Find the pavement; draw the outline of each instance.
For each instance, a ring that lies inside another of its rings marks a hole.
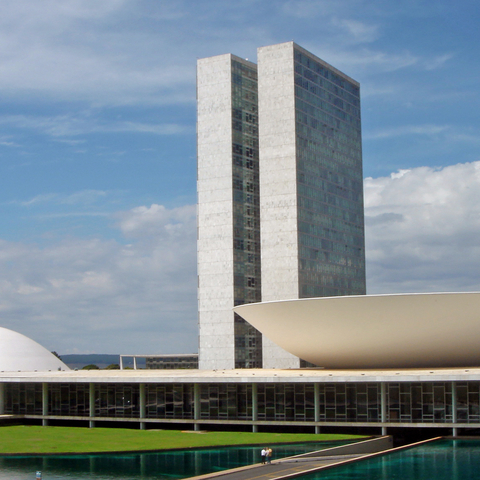
[[[275,460],[270,464],[265,465],[259,464],[251,465],[189,478],[188,480],[205,480],[209,479],[230,480],[285,480],[309,474],[323,469],[354,462],[366,457],[374,457],[406,449],[438,440],[442,437],[437,437],[421,441],[411,444],[393,448],[389,447],[377,449],[380,445],[366,445],[371,442],[383,442],[390,437],[382,437],[376,439],[364,441],[357,444],[357,453],[348,453],[351,449],[351,445],[346,445],[330,449],[317,451],[286,458]],[[344,454],[334,454],[340,449],[344,449]],[[363,450],[366,453],[359,453]],[[391,437],[388,443],[391,442]]]
[[[291,478],[301,475],[305,475],[329,466],[331,466],[355,459],[370,454],[342,455],[310,457],[304,459],[292,457],[279,460],[275,460],[269,465],[256,464],[238,468],[189,478],[188,480],[204,480],[218,478],[222,480],[277,480]]]

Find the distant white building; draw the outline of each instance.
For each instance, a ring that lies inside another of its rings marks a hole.
[[[230,54],[198,60],[197,74],[198,130],[198,280],[200,369],[298,367],[300,360],[274,344],[232,311],[233,306],[255,302],[329,296],[365,294],[364,226],[360,105],[359,83],[292,42],[258,48],[258,65]]]

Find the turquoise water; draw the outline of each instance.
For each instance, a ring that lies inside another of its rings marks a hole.
[[[140,479],[144,480],[155,479],[175,479],[189,477],[261,462],[260,455],[261,447],[232,447],[157,453],[81,455],[22,456],[8,457],[0,457],[0,480],[35,480],[36,471],[42,471],[42,480],[87,480]],[[276,446],[272,446],[273,452],[272,459],[276,459],[344,444],[350,442],[324,442],[303,444]]]
[[[357,480],[361,479],[376,480],[465,480],[480,479],[480,441],[456,440],[441,440],[432,443],[379,457],[309,475],[301,476],[302,480]]]

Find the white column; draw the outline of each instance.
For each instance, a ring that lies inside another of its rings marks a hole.
[[[137,365],[136,358],[134,355],[133,358],[134,370],[138,369],[137,368]]]
[[[139,391],[140,413],[140,427],[141,431],[146,429],[146,424],[143,420],[146,416],[146,387],[143,383],[139,385]]]
[[[0,414],[4,414],[5,412],[5,385],[4,383],[0,383]]]
[[[194,420],[199,420],[201,416],[201,411],[200,390],[200,384],[196,383],[194,385]],[[199,432],[200,428],[200,424],[196,422],[194,424],[194,430]]]
[[[42,413],[43,417],[47,416],[48,414],[48,384],[46,383],[42,383]],[[45,417],[42,420],[42,426],[46,426],[48,425],[48,421]]]
[[[255,383],[253,384],[252,385],[252,421],[254,422],[258,420],[258,387],[256,383]],[[252,432],[256,433],[257,431],[258,433],[258,426],[254,424],[252,424]]]
[[[457,397],[456,382],[452,382],[452,422],[454,426],[452,429],[452,436],[456,437],[457,435],[458,437],[458,428],[454,425],[456,425],[458,420],[457,415]]]
[[[314,419],[317,424],[320,420],[320,412],[319,391],[319,384],[315,382],[314,387]],[[318,425],[315,425],[315,434],[320,434],[320,425],[316,424]]]
[[[385,382],[381,382],[380,387],[381,385],[381,422],[384,424],[387,422],[387,401],[386,388],[386,384]],[[382,435],[387,435],[387,426],[383,425],[382,426]]]
[[[95,421],[91,419],[96,416],[95,415],[95,384],[90,382],[89,387],[89,413],[90,419],[89,424],[89,428],[94,428],[95,426]]]

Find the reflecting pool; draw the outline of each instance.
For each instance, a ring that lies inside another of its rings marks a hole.
[[[10,457],[0,457],[0,480],[35,480],[36,471],[41,471],[43,480],[63,480],[67,479],[82,480],[140,479],[144,480],[153,479],[167,479],[184,478],[229,469],[260,462],[260,453],[261,447],[239,447],[231,447],[150,453],[79,455],[20,456]],[[296,444],[276,446],[272,445],[273,453],[272,459],[276,459],[345,444],[350,442],[329,442]]]
[[[474,440],[440,440],[417,447],[348,465],[338,467],[314,474],[302,476],[302,480],[356,480],[360,479],[375,480],[389,480],[393,479],[410,480],[465,480],[480,479],[480,441]]]

